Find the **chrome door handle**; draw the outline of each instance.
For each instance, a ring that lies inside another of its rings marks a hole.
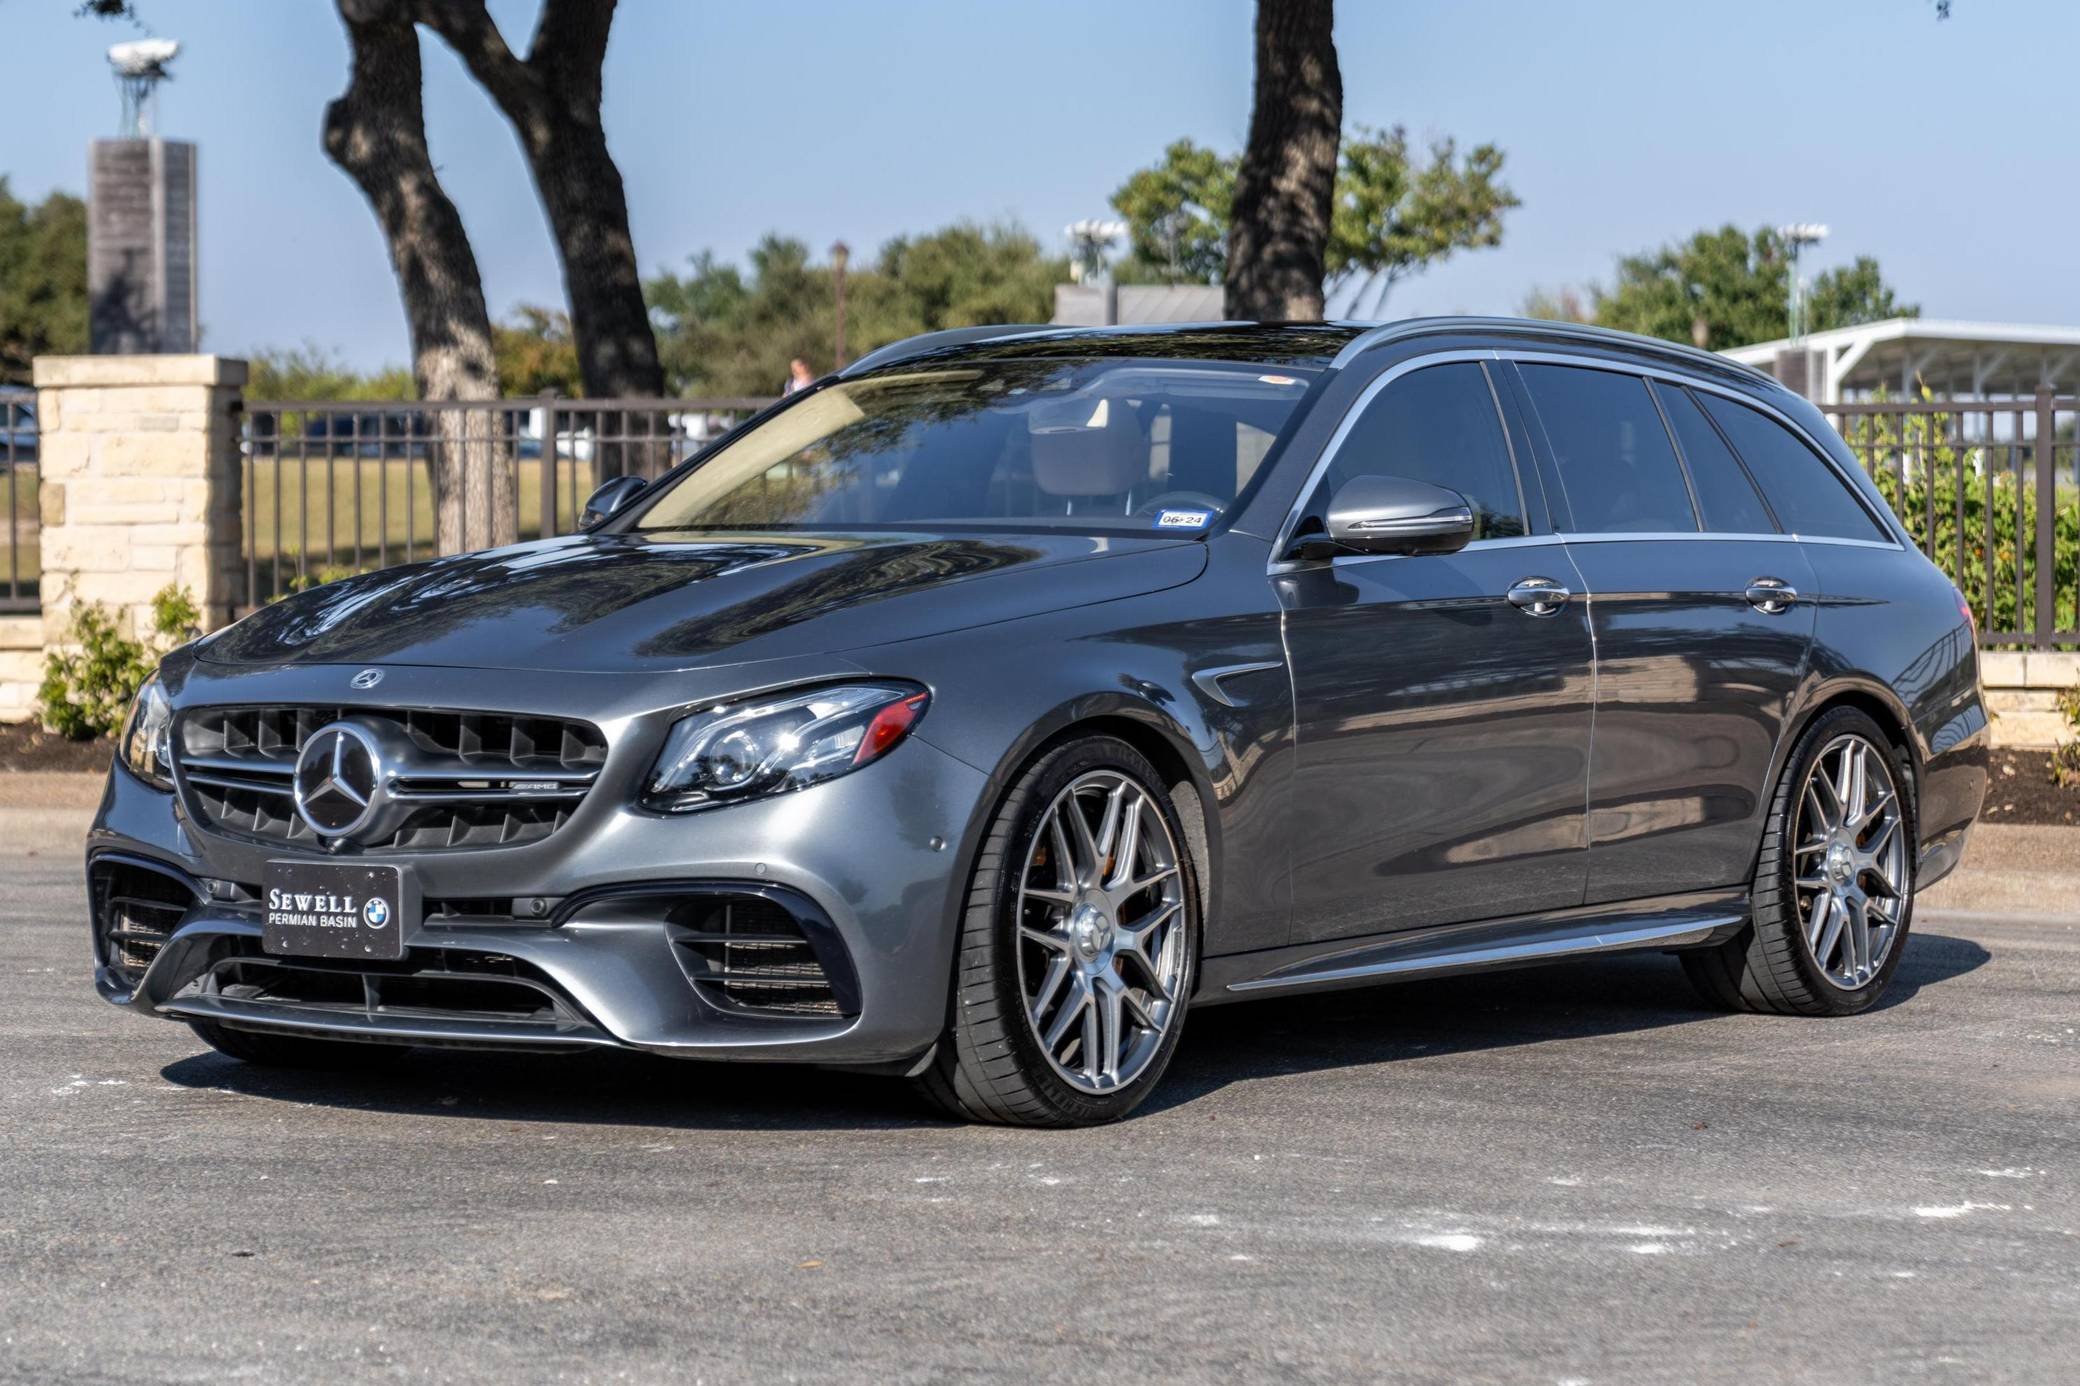
[[[1781,579],[1762,577],[1754,580],[1746,589],[1744,595],[1749,604],[1764,614],[1776,615],[1784,613],[1799,599],[1797,591]]]
[[[1509,603],[1530,616],[1550,616],[1557,613],[1572,596],[1570,590],[1548,577],[1528,577],[1520,580],[1509,588],[1506,597]]]

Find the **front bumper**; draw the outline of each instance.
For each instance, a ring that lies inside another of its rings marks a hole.
[[[151,1014],[259,1030],[371,1041],[533,1049],[624,1047],[686,1057],[876,1065],[901,1064],[929,1050],[945,1023],[957,918],[972,833],[988,788],[982,774],[914,736],[874,766],[787,796],[672,818],[632,809],[610,770],[575,817],[547,840],[525,847],[382,855],[412,868],[424,899],[448,907],[407,927],[403,964],[338,964],[262,954],[259,910],[249,902],[269,860],[309,854],[209,833],[187,817],[176,799],[115,768],[87,843],[90,882],[98,864],[153,868],[184,884],[187,900],[165,909],[166,935],[143,968],[119,966],[96,926],[97,988],[108,1001]],[[833,1014],[776,1014],[744,1007],[700,976],[691,911],[700,901],[724,897],[767,902],[800,922],[843,1002]],[[221,985],[247,967],[305,969],[320,1003],[253,998],[253,988]],[[456,914],[453,905],[540,899],[543,918]],[[359,1005],[349,976],[363,979]],[[541,1001],[523,1020],[528,994]]]

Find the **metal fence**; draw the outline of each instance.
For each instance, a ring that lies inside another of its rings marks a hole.
[[[0,395],[0,613],[36,612],[39,608],[40,553],[39,548],[40,519],[38,445],[33,393],[11,391]]]
[[[545,396],[482,402],[249,401],[242,430],[244,607],[339,576],[433,556],[438,552],[436,475],[445,473],[465,483],[445,487],[458,529],[466,529],[472,511],[492,504],[491,469],[504,468],[516,501],[520,540],[572,532],[588,495],[601,479],[621,473],[657,477],[768,403],[760,398],[586,400]]]
[[[1953,401],[1874,402],[1823,406],[1825,411],[1924,552],[1957,583],[1978,615],[1984,644],[2040,648],[2080,645],[2080,416],[2080,399],[2060,398],[2045,390],[2032,398],[1997,402]]]

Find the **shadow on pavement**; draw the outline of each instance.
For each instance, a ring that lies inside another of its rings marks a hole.
[[[612,1051],[560,1057],[423,1049],[396,1066],[347,1071],[264,1069],[207,1052],[174,1062],[161,1071],[167,1082],[292,1102],[423,1116],[710,1130],[903,1129],[947,1124],[897,1081],[802,1067],[694,1062]],[[1204,1009],[1190,1016],[1184,1040],[1161,1086],[1140,1112],[1153,1113],[1194,1101],[1237,1081],[1680,1026],[1718,1018],[1695,1000],[1673,957],[1647,954]],[[1985,964],[1992,956],[1976,942],[1953,936],[1914,933],[1880,1012]]]

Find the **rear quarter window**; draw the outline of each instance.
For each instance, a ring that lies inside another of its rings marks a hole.
[[[1700,394],[1700,400],[1727,437],[1763,491],[1785,530],[1797,535],[1881,541],[1890,539],[1828,463],[1788,428],[1762,412],[1718,395]]]

